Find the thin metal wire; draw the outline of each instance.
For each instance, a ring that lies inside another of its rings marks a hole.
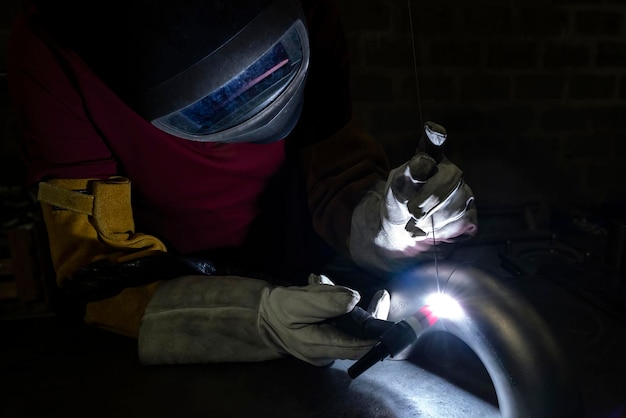
[[[413,25],[413,18],[411,6],[411,0],[407,0],[410,27],[411,41],[413,57],[413,61],[415,80],[417,95],[417,101],[419,116],[419,121],[420,123],[418,132],[422,131],[424,124],[422,114],[421,100],[419,80],[418,73],[415,40]],[[440,285],[438,261],[436,243],[434,219],[434,213],[431,216],[431,221],[433,237],[433,250],[436,275],[437,290],[440,294]]]
[[[422,131],[424,124],[422,114],[421,101],[419,80],[417,66],[417,61],[416,52],[414,31],[413,26],[413,18],[411,6],[411,0],[407,0],[410,27],[411,41],[413,57],[413,61],[415,80],[417,96],[417,101],[419,117],[419,121],[420,123],[418,132]]]
[[[434,259],[436,274],[437,292],[441,294],[440,284],[439,273],[437,252],[435,235],[434,218],[434,214],[431,214],[431,222],[433,233],[433,249]]]

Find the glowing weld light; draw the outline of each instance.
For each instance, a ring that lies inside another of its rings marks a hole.
[[[458,302],[450,296],[442,293],[433,293],[426,298],[426,305],[428,305],[421,309],[428,307],[431,312],[434,316],[439,318],[458,319],[464,315],[464,311]]]
[[[433,311],[429,305],[424,306],[418,310],[417,317],[419,318],[420,316],[426,320],[428,324],[428,326],[432,326],[433,325],[437,322],[439,318]]]

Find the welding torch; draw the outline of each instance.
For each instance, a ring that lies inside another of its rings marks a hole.
[[[377,343],[362,357],[353,364],[348,370],[349,376],[354,379],[378,362],[388,357],[394,357],[415,343],[422,332],[436,323],[438,318],[426,304],[414,314],[398,322],[387,321],[374,318],[370,313],[357,306],[350,312],[335,318],[330,322],[337,328],[360,338],[378,339]]]
[[[398,322],[387,321],[376,319],[366,311],[357,306],[350,312],[333,319],[331,323],[338,328],[360,338],[379,339],[373,348],[348,369],[348,373],[351,378],[355,378],[371,367],[377,362],[389,357],[394,357],[415,343],[422,332],[439,320],[427,304],[411,316]],[[424,124],[423,133],[418,145],[418,150],[428,153],[438,164],[443,158],[444,144],[447,138],[447,133],[444,127],[436,123],[428,121]],[[429,176],[437,171],[435,166]]]

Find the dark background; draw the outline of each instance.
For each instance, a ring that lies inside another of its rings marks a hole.
[[[586,233],[585,242],[600,242],[591,252],[604,253],[608,241],[617,242],[618,254],[608,256],[613,265],[620,268],[626,232],[626,55],[626,3],[622,0],[443,0],[435,1],[409,0],[338,0],[349,44],[352,66],[352,84],[355,112],[361,123],[383,143],[394,166],[406,162],[415,151],[423,122],[430,120],[443,124],[448,130],[447,156],[464,170],[467,181],[475,192],[481,225],[479,234],[491,234],[498,229],[483,221],[485,215],[510,211],[533,212],[533,226],[562,233]],[[2,214],[3,232],[7,222],[13,222],[12,208],[27,203],[17,187],[23,185],[25,171],[20,158],[7,90],[6,47],[11,22],[18,9],[18,0],[0,3],[0,202],[11,211]],[[1,256],[9,257],[4,232],[0,235]]]
[[[626,2],[619,0],[475,0],[411,1],[410,6],[406,0],[339,0],[352,51],[354,97],[357,112],[366,125],[386,146],[393,162],[399,163],[407,159],[416,144],[421,109],[422,119],[442,123],[449,131],[449,157],[465,171],[468,182],[474,189],[479,207],[518,205],[536,201],[588,210],[626,199],[624,164],[626,160]],[[418,102],[411,41],[411,18],[413,27],[420,98]]]
[[[569,207],[592,212],[626,200],[623,166],[626,161],[626,4],[623,0],[477,0],[470,2],[458,0],[423,1],[411,0],[411,4],[404,0],[338,0],[352,53],[354,109],[364,125],[384,143],[394,164],[401,164],[413,153],[422,121],[432,120],[443,124],[449,131],[449,157],[465,171],[468,182],[474,189],[479,207],[508,206],[544,201],[547,206]],[[0,185],[19,184],[23,179],[7,96],[5,54],[10,22],[17,9],[17,0],[0,4],[0,120]],[[413,27],[419,91],[418,99],[411,38],[411,18]]]

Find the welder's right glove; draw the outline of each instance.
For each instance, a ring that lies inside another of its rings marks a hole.
[[[264,361],[291,355],[311,364],[319,366],[326,365],[337,359],[358,359],[374,345],[376,340],[359,339],[339,330],[329,323],[330,319],[349,312],[355,307],[360,298],[359,293],[346,287],[327,284],[316,275],[310,275],[308,286],[278,287],[261,280],[231,276],[185,276],[165,282],[159,287],[146,308],[139,334],[139,358],[145,365]]]
[[[475,235],[477,230],[477,218],[473,192],[464,180],[462,171],[445,157],[438,163],[429,155],[423,152],[419,152],[408,161],[390,172],[387,181],[376,184],[365,196],[353,211],[349,246],[351,256],[356,263],[367,270],[384,275],[399,272],[422,261],[433,259],[433,252],[443,249],[441,244],[452,243]]]

